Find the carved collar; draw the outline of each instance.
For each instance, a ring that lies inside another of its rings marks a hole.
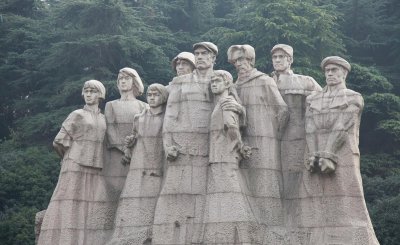
[[[238,78],[236,82],[237,85],[241,85],[246,83],[265,74],[259,71],[255,68],[253,68],[253,69],[248,76],[247,76],[243,78]]]

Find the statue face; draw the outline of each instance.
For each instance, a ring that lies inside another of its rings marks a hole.
[[[328,86],[334,86],[345,82],[346,74],[346,73],[345,69],[338,65],[334,64],[329,64],[325,66],[325,72],[326,82]]]
[[[227,85],[225,81],[221,77],[217,76],[213,76],[211,79],[211,89],[212,93],[217,95],[222,93],[227,89]]]
[[[250,60],[246,58],[241,50],[234,50],[232,54],[232,60],[234,61],[233,65],[234,65],[238,73],[238,74],[242,74],[252,70],[252,66]]]
[[[213,64],[215,60],[215,57],[212,52],[202,47],[198,47],[194,52],[195,58],[196,69],[201,69],[199,70],[207,69],[213,67]]]
[[[84,87],[83,93],[84,99],[86,104],[89,105],[94,105],[99,103],[99,99],[100,95],[99,91],[96,88],[92,87],[86,87],[85,89]]]
[[[191,63],[189,61],[182,59],[178,59],[176,63],[176,71],[178,76],[185,75],[185,74],[189,74],[193,71],[193,67]]]
[[[117,85],[120,92],[122,92],[131,91],[133,88],[133,78],[130,76],[123,73],[120,73],[118,77],[118,81]]]
[[[282,50],[278,49],[272,55],[272,59],[274,70],[278,72],[284,72],[290,69],[291,64],[291,60],[289,56]]]
[[[159,91],[155,90],[149,90],[147,93],[147,101],[150,107],[157,107],[161,105],[162,105],[162,97]]]

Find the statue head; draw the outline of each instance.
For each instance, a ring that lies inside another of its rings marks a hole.
[[[233,85],[233,79],[232,75],[228,72],[224,70],[215,70],[211,78],[211,90],[213,94],[222,94],[225,90],[229,90]]]
[[[279,73],[281,73],[289,71],[293,62],[293,49],[291,46],[284,44],[277,44],[272,48],[271,53],[274,70]]]
[[[82,95],[84,98],[86,104],[89,105],[99,104],[99,103],[101,99],[105,99],[106,91],[105,87],[104,86],[100,81],[94,80],[89,80],[84,83],[84,85],[82,89]]]
[[[255,51],[253,47],[249,45],[245,44],[243,45],[234,45],[229,48],[227,52],[228,58],[228,62],[234,65],[239,75],[250,71],[254,68],[255,62]]]
[[[172,65],[174,72],[175,70],[178,76],[189,74],[195,69],[195,57],[192,53],[188,52],[180,52],[172,61]]]
[[[196,69],[203,70],[213,68],[216,58],[217,53],[218,55],[218,49],[216,45],[210,42],[201,42],[193,45],[193,47],[195,58],[195,63]]]
[[[161,84],[155,83],[153,83],[148,87],[146,97],[147,97],[147,101],[150,107],[157,107],[162,105],[166,103],[169,95],[167,88]]]
[[[335,86],[339,84],[341,84],[345,85],[345,81],[348,73],[351,69],[351,65],[344,59],[338,56],[329,56],[322,60],[321,65],[321,67],[325,74],[326,82],[328,86]]]
[[[120,92],[126,92],[131,91],[135,97],[139,96],[143,94],[144,88],[143,83],[141,79],[136,70],[131,68],[126,67],[122,69],[119,72],[117,80],[117,85]]]

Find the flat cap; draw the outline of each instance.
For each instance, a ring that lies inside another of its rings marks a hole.
[[[293,58],[293,48],[291,46],[284,44],[278,44],[274,46],[271,50],[271,54],[272,54],[277,50],[281,49],[282,50],[286,53],[291,57]]]
[[[210,42],[200,42],[193,45],[193,50],[197,49],[198,47],[202,47],[212,52],[216,55],[218,54],[218,49],[216,45]]]
[[[321,67],[324,71],[326,65],[331,64],[335,64],[341,66],[346,69],[346,70],[350,72],[351,68],[351,66],[349,62],[348,62],[344,59],[338,56],[331,56],[324,58],[321,63]]]
[[[179,59],[182,59],[188,61],[195,67],[195,57],[192,53],[188,52],[182,52],[177,55],[177,56],[173,58],[172,62],[172,66],[175,71],[176,67],[176,64]]]

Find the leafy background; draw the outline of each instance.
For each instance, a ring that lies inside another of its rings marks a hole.
[[[296,73],[311,75],[323,86],[324,80],[318,64],[327,55],[341,55],[351,62],[353,69],[348,78],[348,87],[362,93],[365,100],[360,136],[361,166],[366,201],[377,236],[382,245],[400,244],[400,107],[400,2],[396,0],[258,0],[167,0],[71,0],[67,1],[47,0],[2,0],[0,4],[0,238],[0,244],[34,244],[34,217],[36,212],[46,208],[57,180],[59,171],[59,159],[51,148],[51,143],[62,122],[71,111],[81,107],[83,103],[80,93],[83,81],[95,78],[105,83],[108,92],[107,100],[115,99],[118,95],[115,84],[117,73],[123,67],[134,67],[147,85],[156,82],[166,84],[174,77],[169,61],[180,51],[190,51],[193,43],[201,41],[211,41],[218,45],[220,51],[215,68],[228,70],[235,74],[232,66],[227,63],[226,50],[230,45],[247,43],[255,47],[257,56],[256,67],[263,72],[272,72],[269,50],[277,43],[287,43],[295,48],[294,69]]]

